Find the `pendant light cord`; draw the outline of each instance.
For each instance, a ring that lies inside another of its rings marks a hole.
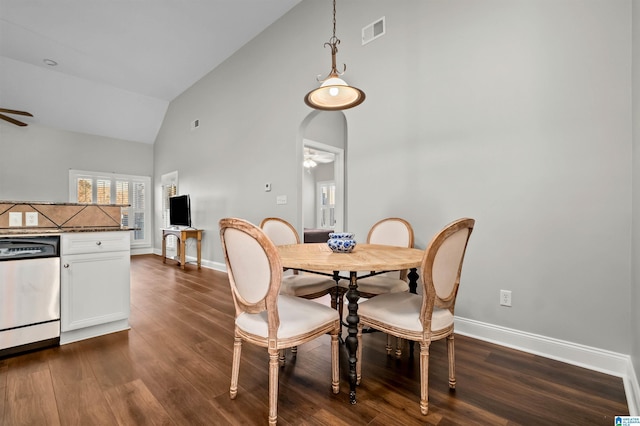
[[[336,34],[336,0],[333,0],[333,35],[332,39],[336,39],[337,41]]]
[[[346,64],[344,64],[344,68],[342,72],[337,71],[336,60],[336,55],[338,51],[337,47],[340,43],[340,39],[336,38],[336,0],[333,0],[333,34],[329,41],[324,44],[324,48],[328,46],[331,48],[332,60],[332,67],[329,75],[327,78],[334,76],[342,75],[346,70]],[[319,75],[317,80],[322,81]]]

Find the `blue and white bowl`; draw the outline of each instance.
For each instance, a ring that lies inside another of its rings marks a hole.
[[[355,234],[346,232],[340,232],[338,233],[329,233],[329,238],[332,239],[353,239]]]
[[[356,245],[353,233],[330,233],[327,243],[329,247],[333,252],[340,253],[348,253],[352,251]]]

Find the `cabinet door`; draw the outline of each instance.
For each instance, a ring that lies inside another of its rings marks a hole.
[[[130,251],[120,251],[118,252],[81,254],[62,256],[61,261],[62,266],[61,271],[61,331],[67,331],[82,328],[128,318],[130,310]]]

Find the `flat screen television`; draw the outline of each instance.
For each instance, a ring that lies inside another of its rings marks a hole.
[[[180,195],[169,197],[170,223],[171,226],[182,226],[191,227],[190,197],[187,193],[186,195]]]

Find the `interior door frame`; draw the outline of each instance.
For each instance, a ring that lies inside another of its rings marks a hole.
[[[345,213],[345,168],[344,149],[305,138],[303,141],[303,148],[307,147],[318,150],[332,153],[335,155],[334,170],[334,179],[336,188],[335,221],[336,221],[335,232],[340,232],[344,230],[345,222],[344,223]],[[302,235],[304,235],[304,217],[302,217],[301,225],[302,229]],[[315,193],[314,195],[314,203],[317,202]],[[301,169],[303,167],[301,163],[300,165]],[[301,197],[305,197],[303,193]]]
[[[336,185],[334,180],[325,180],[321,181],[315,181],[316,190],[315,197],[316,201],[315,205],[316,211],[316,227],[322,229],[335,229],[335,226],[322,226],[321,221],[321,209],[322,203],[321,190],[323,186],[332,186],[334,194],[334,201],[335,199],[335,191]],[[334,222],[335,220],[335,203],[333,206],[333,210]],[[331,219],[331,213],[329,213],[329,222]]]

